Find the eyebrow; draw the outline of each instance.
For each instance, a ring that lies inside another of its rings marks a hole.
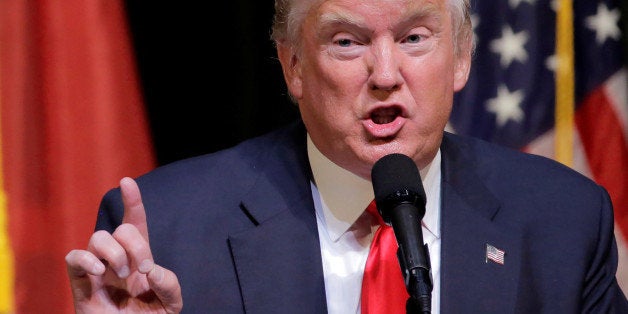
[[[351,12],[341,11],[343,12],[328,12],[321,15],[318,18],[322,29],[335,25],[339,25],[343,24],[350,25],[354,25],[359,28],[367,28],[366,24],[363,18],[356,15]]]
[[[328,12],[320,15],[318,18],[321,30],[338,25],[346,25],[361,29],[368,29],[368,26],[363,17],[346,10],[342,11]],[[442,15],[437,6],[432,3],[428,3],[416,8],[411,8],[407,13],[406,11],[396,24],[395,28],[403,28],[410,24],[414,23],[414,21],[430,18],[434,18],[436,20],[442,20]]]

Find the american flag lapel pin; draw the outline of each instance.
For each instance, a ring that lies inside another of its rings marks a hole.
[[[492,245],[487,243],[486,246],[486,257],[485,262],[487,263],[490,261],[494,262],[501,265],[504,265],[504,261],[505,251],[499,249]]]

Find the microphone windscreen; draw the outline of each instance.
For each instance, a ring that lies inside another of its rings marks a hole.
[[[374,165],[371,172],[372,183],[376,202],[380,211],[386,210],[385,208],[381,208],[380,205],[392,202],[404,202],[402,201],[418,202],[417,206],[425,206],[426,197],[417,166],[411,158],[405,155],[397,153],[393,153],[380,158]]]

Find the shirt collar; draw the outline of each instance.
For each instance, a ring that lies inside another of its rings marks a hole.
[[[315,185],[319,192],[322,206],[317,210],[317,214],[325,224],[330,239],[335,242],[351,227],[364,211],[374,197],[373,187],[370,181],[366,180],[335,164],[321,153],[313,143],[308,133],[307,140],[308,156],[313,175]],[[426,167],[420,171],[427,199],[426,213],[423,219],[423,225],[438,238],[440,237],[439,223],[440,199],[440,149],[433,161]]]
[[[424,189],[426,193],[426,212],[422,220],[422,225],[437,238],[440,238],[440,213],[441,205],[440,207],[441,173],[441,151],[439,149],[436,155],[430,164],[419,172],[421,176]]]
[[[374,194],[371,182],[356,175],[335,164],[321,153],[312,142],[308,133],[307,142],[308,155],[314,179],[314,182],[319,192],[321,200],[321,212],[318,213],[326,225],[326,229],[331,240],[335,242],[338,238],[344,234],[364,211],[368,205],[374,198]]]

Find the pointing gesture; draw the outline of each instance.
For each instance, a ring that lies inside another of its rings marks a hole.
[[[148,231],[145,211],[138,186],[133,179],[125,177],[120,182],[124,211],[123,223],[111,234],[103,230],[97,231],[91,236],[86,250],[72,250],[66,256],[66,263],[74,300],[76,313],[134,313],[138,312],[149,313],[179,313],[182,308],[181,290],[176,274],[154,263],[149,243]]]

